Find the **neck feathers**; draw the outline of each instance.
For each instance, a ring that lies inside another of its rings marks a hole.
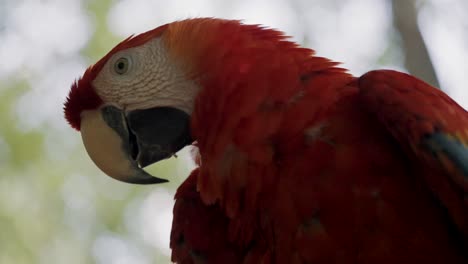
[[[302,48],[287,39],[281,32],[254,25],[243,25],[236,21],[230,21],[210,19],[196,19],[171,24],[164,39],[173,56],[183,65],[190,65],[184,69],[198,82],[202,88],[197,96],[192,117],[192,134],[197,141],[201,157],[200,174],[198,178],[198,189],[205,203],[213,203],[219,201],[231,217],[256,206],[257,199],[265,186],[274,184],[278,171],[276,167],[287,144],[292,137],[320,118],[322,108],[333,104],[340,95],[340,88],[345,86],[354,78],[341,69],[336,67],[337,63],[321,57],[315,57],[313,50]]]

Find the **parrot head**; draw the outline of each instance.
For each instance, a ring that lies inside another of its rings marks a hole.
[[[199,86],[190,75],[190,68],[187,61],[190,57],[180,58],[187,55],[182,52],[175,54],[182,49],[189,48],[192,43],[172,44],[176,41],[191,41],[187,39],[178,39],[184,32],[184,23],[171,26],[165,25],[137,36],[131,36],[120,43],[98,62],[88,68],[80,79],[74,82],[64,105],[65,117],[71,126],[81,132],[83,143],[91,159],[107,175],[121,181],[139,184],[146,184],[166,182],[167,180],[154,177],[147,173],[142,168],[163,159],[168,158],[185,146],[193,142],[190,132],[190,116],[193,106],[193,101]]]

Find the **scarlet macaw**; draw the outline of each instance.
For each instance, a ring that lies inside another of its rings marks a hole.
[[[313,50],[299,47],[278,31],[229,20],[201,18],[174,22],[124,40],[84,73],[72,86],[64,108],[66,118],[72,127],[80,131],[89,156],[103,172],[121,181],[140,184],[159,183],[166,181],[148,174],[141,168],[169,157],[186,145],[194,144],[198,147],[197,167],[177,191],[171,239],[172,261],[180,263],[468,263],[468,113],[444,93],[410,75],[390,70],[372,71],[360,77],[354,77],[331,60],[316,56]]]

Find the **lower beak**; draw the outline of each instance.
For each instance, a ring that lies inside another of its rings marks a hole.
[[[113,106],[104,106],[100,110],[84,111],[81,118],[81,125],[80,129],[84,145],[91,159],[105,173],[111,177],[124,182],[138,184],[150,184],[167,182],[167,180],[152,176],[141,168],[170,157],[183,147],[193,142],[190,135],[189,115],[180,110],[167,107],[162,107],[131,111],[126,114],[121,110]]]

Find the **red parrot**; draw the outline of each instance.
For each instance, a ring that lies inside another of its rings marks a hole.
[[[468,113],[443,92],[408,74],[389,70],[371,71],[360,77],[354,77],[336,63],[292,42],[281,32],[256,25],[247,25],[237,21],[208,18],[199,18],[174,22],[122,41],[73,83],[64,107],[65,116],[72,127],[80,131],[87,152],[96,165],[109,176],[128,183],[147,184],[167,181],[148,174],[141,168],[169,157],[188,144],[196,146],[197,167],[177,190],[171,238],[172,262],[184,263],[468,263]]]

